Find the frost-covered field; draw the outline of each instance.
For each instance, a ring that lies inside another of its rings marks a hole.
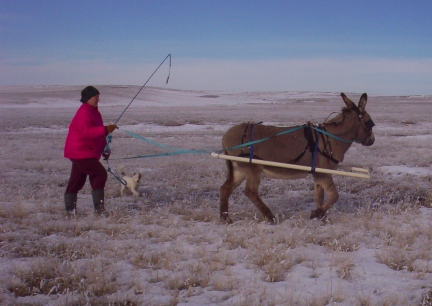
[[[367,110],[375,122],[376,143],[371,147],[353,146],[348,152],[344,163],[373,169],[371,180],[335,176],[341,198],[329,212],[328,223],[309,219],[310,210],[314,208],[311,177],[295,181],[263,180],[261,191],[264,200],[278,217],[280,223],[274,226],[268,224],[238,188],[231,199],[230,214],[235,224],[226,225],[219,222],[219,188],[225,178],[225,163],[206,154],[195,154],[139,159],[122,159],[133,156],[162,153],[167,151],[132,137],[123,131],[130,131],[170,147],[211,151],[219,149],[222,135],[231,125],[244,121],[263,121],[268,124],[291,125],[308,121],[322,122],[333,112],[338,112],[344,104],[338,93],[268,92],[229,93],[182,91],[146,87],[118,123],[120,127],[113,135],[110,168],[131,173],[139,171],[143,177],[138,201],[130,195],[120,196],[120,183],[110,174],[106,189],[108,219],[93,216],[89,185],[78,196],[78,216],[68,220],[64,214],[63,195],[70,171],[70,161],[63,158],[63,145],[69,122],[79,105],[80,87],[0,87],[1,186],[0,195],[0,304],[5,305],[421,305],[432,305],[432,180],[432,97],[385,97],[369,95]],[[102,91],[100,110],[106,123],[114,122],[140,88],[97,86]],[[360,94],[346,93],[353,101],[358,102]]]

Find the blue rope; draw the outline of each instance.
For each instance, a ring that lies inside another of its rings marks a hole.
[[[148,158],[159,157],[166,156],[170,156],[186,154],[208,154],[212,153],[210,151],[194,150],[177,150],[179,151],[168,152],[164,153],[147,155],[143,155],[131,157],[119,158],[122,159],[129,159]]]
[[[151,140],[129,131],[122,129],[125,132],[131,136],[138,139],[156,146],[173,151],[159,154],[143,155],[133,157],[119,158],[120,159],[127,159],[148,158],[166,156],[186,154],[209,154],[213,152],[221,152],[225,150],[228,151],[238,149],[249,146],[266,141],[272,138],[297,131],[303,129],[307,125],[303,125],[287,130],[283,131],[269,137],[264,138],[252,141],[220,150],[214,150],[208,151],[191,149],[191,150],[175,148],[170,147],[156,142]]]
[[[110,168],[108,160],[106,160],[107,164],[107,172],[113,175],[122,185],[127,186],[127,182],[119,176],[116,170],[114,170],[115,172],[115,174],[112,170],[111,172],[111,168]]]
[[[110,134],[108,134],[106,138],[106,144],[103,151],[104,154],[110,154],[111,152],[110,146],[109,146],[112,140],[112,135]]]
[[[256,140],[252,140],[249,142],[234,146],[225,149],[208,151],[203,150],[185,149],[173,148],[168,146],[151,140],[129,131],[122,129],[125,132],[131,136],[138,139],[151,144],[172,151],[163,153],[146,155],[141,155],[133,157],[119,158],[117,159],[129,159],[148,158],[179,155],[186,154],[209,154],[213,152],[223,152],[224,150],[228,151],[238,149],[249,146],[251,147],[251,152],[253,152],[253,145],[259,143],[267,141],[274,137],[280,136],[298,131],[308,126],[306,123],[302,125],[277,133],[271,136]],[[315,172],[319,137],[321,132],[322,133],[339,141],[347,143],[351,143],[356,141],[345,140],[312,125],[308,125],[318,132],[316,145],[315,145],[310,173]],[[119,176],[116,170],[112,172],[107,159],[107,172],[113,175],[122,185],[126,186],[127,182]],[[104,154],[111,154],[110,144],[112,140],[112,134],[107,134],[107,143],[104,149]]]
[[[139,135],[129,131],[122,129],[123,131],[133,137],[151,144],[162,148],[171,150],[175,151],[180,150],[182,149],[173,148],[156,142],[149,139],[143,137]]]
[[[131,136],[140,140],[159,147],[169,150],[171,152],[159,153],[160,154],[141,155],[132,157],[118,158],[113,160],[123,159],[127,159],[150,158],[157,157],[178,155],[187,154],[209,154],[213,152],[218,152],[229,151],[242,148],[270,140],[271,138],[295,132],[303,129],[309,125],[304,124],[287,130],[285,130],[268,137],[262,138],[257,140],[253,140],[249,142],[237,145],[224,149],[211,150],[211,151],[192,149],[185,149],[175,148],[162,144],[141,136],[130,131],[123,129],[123,131]],[[309,126],[317,131],[342,142],[351,143],[355,141],[352,141],[343,139],[338,137],[319,128],[314,126]],[[112,135],[107,135],[107,146],[109,147],[108,138],[108,137]],[[110,138],[109,142],[111,142]]]
[[[145,158],[149,157],[168,156],[172,155],[189,154],[208,154],[212,152],[210,152],[202,150],[193,150],[174,148],[164,145],[143,137],[132,132],[122,129],[125,132],[131,136],[138,139],[156,146],[172,151],[173,152],[160,153],[162,154],[143,155],[134,157],[122,158],[124,159]]]
[[[111,170],[108,159],[106,159],[107,167],[107,172],[113,175],[122,185],[127,186],[127,182],[119,176],[116,170],[115,171],[114,169],[115,173],[112,171]],[[107,142],[103,152],[105,154],[111,154],[111,150],[109,144],[110,144],[112,139],[112,135],[110,134],[108,134],[106,138],[106,142]]]

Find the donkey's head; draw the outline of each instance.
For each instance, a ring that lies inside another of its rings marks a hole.
[[[370,116],[365,110],[367,102],[367,94],[363,93],[359,101],[358,106],[356,106],[354,102],[349,99],[344,93],[341,93],[341,96],[346,105],[348,110],[356,113],[358,118],[358,123],[359,127],[357,136],[355,140],[365,146],[370,146],[374,143],[375,139],[372,129],[375,124],[374,123]]]

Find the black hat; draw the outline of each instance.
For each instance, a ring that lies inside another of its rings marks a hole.
[[[100,94],[100,93],[95,87],[91,86],[86,86],[81,92],[81,100],[79,100],[83,103],[87,103],[89,99],[90,99],[95,96]]]

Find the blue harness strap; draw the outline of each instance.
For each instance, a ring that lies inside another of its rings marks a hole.
[[[317,138],[316,140],[314,149],[312,157],[311,169],[310,173],[314,173],[316,168],[317,160],[318,145],[319,145],[320,132],[317,133]]]
[[[249,163],[252,163],[253,155],[254,157],[253,148],[253,144],[251,144],[249,148]],[[252,122],[250,130],[250,141],[253,141],[253,129],[254,125]]]
[[[268,137],[262,138],[257,140],[253,140],[246,143],[244,143],[237,145],[221,150],[217,150],[217,152],[221,152],[225,150],[228,151],[238,149],[249,146],[259,143],[267,141],[274,137],[275,137],[291,133],[305,128],[306,126],[306,124],[300,126],[292,128],[293,129],[285,130],[283,131]]]
[[[252,160],[254,156],[253,143],[249,146],[249,163],[252,163]],[[250,129],[250,141],[253,142],[253,133],[254,123],[252,123]],[[261,122],[256,123],[258,124],[262,124],[262,120]]]
[[[357,142],[354,140],[349,140],[343,139],[332,134],[315,126],[310,126],[315,130],[332,138],[345,143],[350,143]]]

